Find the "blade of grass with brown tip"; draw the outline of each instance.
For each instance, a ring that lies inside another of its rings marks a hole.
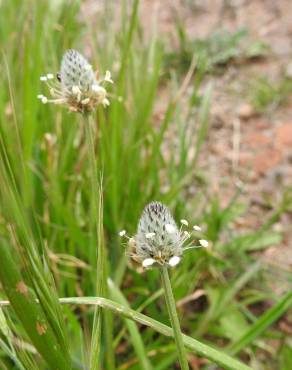
[[[8,298],[15,312],[35,347],[50,367],[51,368],[57,368],[61,370],[70,369],[70,365],[65,358],[63,353],[60,348],[53,331],[40,305],[36,303],[35,299],[29,288],[26,285],[15,262],[12,258],[10,250],[10,247],[6,241],[2,240],[0,242],[0,253],[2,261],[2,265],[0,271],[0,279]]]

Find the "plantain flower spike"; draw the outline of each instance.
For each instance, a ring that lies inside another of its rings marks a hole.
[[[49,89],[51,99],[41,94],[37,95],[43,104],[50,103],[64,105],[68,107],[70,111],[74,112],[87,113],[92,112],[100,104],[105,107],[109,105],[108,95],[104,85],[106,83],[112,83],[111,74],[108,70],[103,78],[98,80],[96,74],[84,56],[72,49],[66,51],[62,59],[60,72],[55,76],[51,73],[40,77],[41,81],[45,82]]]
[[[186,242],[193,236],[188,231],[184,230],[184,226],[188,226],[188,222],[185,220],[181,220],[181,226],[178,227],[173,218],[168,208],[160,202],[152,202],[144,208],[139,222],[136,235],[132,238],[127,237],[125,229],[118,234],[129,239],[128,243],[132,250],[129,255],[134,258],[137,262],[141,263],[144,268],[148,268],[152,266],[158,266],[167,265],[174,268],[181,260],[183,253],[187,249],[203,247],[207,247],[207,241],[200,240],[200,245],[191,247],[189,242],[186,246]]]

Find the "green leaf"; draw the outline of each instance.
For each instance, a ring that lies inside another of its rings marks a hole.
[[[291,370],[292,368],[292,347],[287,345],[284,345],[281,351],[280,356],[280,370]]]
[[[229,250],[252,251],[263,249],[268,247],[272,245],[276,245],[280,243],[282,239],[282,234],[278,232],[270,231],[260,231],[252,233],[243,235],[235,238],[230,242],[223,247],[230,249]]]
[[[220,325],[223,331],[223,335],[230,339],[234,341],[238,339],[247,331],[248,327],[248,325],[243,314],[235,307],[230,307],[230,308],[226,310],[222,316],[220,318]]]

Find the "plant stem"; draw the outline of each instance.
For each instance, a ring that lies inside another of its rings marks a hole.
[[[97,164],[95,154],[95,147],[94,143],[95,134],[92,120],[88,114],[85,118],[86,141],[88,149],[88,156],[90,168],[91,188],[91,196],[90,200],[91,208],[91,218],[90,231],[92,236],[90,242],[90,260],[95,262],[97,271],[96,278],[96,292],[97,296],[107,296],[107,289],[106,285],[107,277],[107,264],[103,233],[103,207],[102,184],[102,179],[99,181],[97,170]],[[101,336],[102,314],[101,307],[97,306],[95,310],[92,334],[91,352],[90,361],[90,369],[93,370],[97,369],[101,367],[100,351],[101,345]],[[108,312],[104,312],[104,324],[106,328],[106,340],[105,340],[107,349],[106,354],[107,368],[111,370],[115,369],[114,353],[112,344],[112,325],[111,314]]]
[[[188,361],[187,361],[185,349],[179,321],[176,309],[175,299],[174,298],[170,281],[167,267],[164,266],[160,268],[162,283],[164,290],[166,303],[171,324],[174,334],[180,365],[182,370],[189,370]]]
[[[99,187],[99,183],[97,171],[97,165],[95,155],[94,140],[95,134],[92,121],[89,115],[86,115],[84,120],[85,122],[85,131],[86,141],[88,152],[88,157],[90,169],[91,190],[90,195],[91,193],[90,206],[91,206],[90,229],[92,236],[90,244],[90,256],[91,262],[97,258],[96,249],[96,241],[98,238],[98,218],[99,200],[98,193]]]

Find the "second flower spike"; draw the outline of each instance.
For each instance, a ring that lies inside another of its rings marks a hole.
[[[142,263],[145,268],[155,263],[162,265],[167,264],[172,265],[174,261],[176,265],[179,261],[183,251],[182,246],[185,240],[181,234],[168,208],[160,202],[153,202],[146,206],[139,221],[137,233],[135,237],[136,245],[136,256]]]
[[[203,239],[199,240],[199,245],[194,245],[192,241],[198,237],[192,234],[202,229],[196,224],[190,232],[184,229],[189,226],[188,220],[182,219],[180,222],[182,226],[178,227],[169,210],[166,206],[159,202],[150,202],[144,209],[138,223],[137,234],[133,237],[129,237],[125,230],[119,231],[119,237],[128,238],[129,256],[139,263],[141,263],[144,268],[148,268],[154,266],[168,266],[173,267],[180,263],[183,254],[186,250],[204,247],[208,247],[208,242]]]

